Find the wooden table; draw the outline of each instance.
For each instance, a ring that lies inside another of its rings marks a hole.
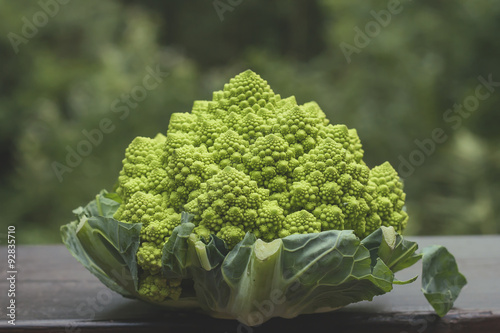
[[[273,319],[259,327],[250,328],[231,320],[219,320],[198,314],[183,312],[169,312],[135,300],[130,300],[110,291],[73,258],[63,245],[37,246],[17,246],[16,326],[8,325],[6,315],[8,283],[5,266],[7,255],[5,246],[0,247],[1,276],[0,281],[0,332],[18,331],[23,332],[149,332],[153,331],[172,332],[319,332],[409,332],[476,332],[481,333],[500,332],[500,235],[490,236],[426,237],[407,237],[423,247],[434,244],[444,245],[456,256],[460,270],[467,277],[468,283],[451,311],[444,318],[439,318],[432,310],[421,293],[419,280],[409,285],[396,286],[392,292],[375,298],[373,302],[361,302],[331,313],[301,316],[288,320],[279,318]],[[404,280],[420,273],[420,264],[397,274],[398,278]]]

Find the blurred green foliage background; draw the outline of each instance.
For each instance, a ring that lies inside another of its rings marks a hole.
[[[72,220],[72,209],[89,201],[102,188],[111,189],[117,177],[126,146],[136,136],[150,136],[166,131],[171,112],[188,112],[195,99],[207,99],[230,78],[248,68],[260,74],[282,96],[296,95],[298,103],[316,100],[333,123],[343,123],[358,130],[365,149],[365,160],[370,167],[387,160],[404,173],[408,211],[410,215],[408,234],[476,234],[500,232],[500,133],[498,129],[500,121],[500,39],[500,5],[495,1],[378,1],[320,0],[261,1],[238,0],[99,1],[42,0],[38,2],[1,1],[0,29],[0,202],[2,229],[16,224],[18,240],[23,243],[59,243],[59,226]],[[86,138],[83,132],[98,129],[104,117],[111,122],[113,130],[106,134],[76,166],[57,175],[53,162],[64,164],[69,149],[75,149]],[[145,98],[133,106],[122,99],[142,85],[146,75],[158,68],[168,73],[155,89],[147,90]],[[479,88],[484,99],[475,98],[480,80],[493,81],[488,87]],[[430,141],[435,128],[443,130],[442,142]],[[470,111],[453,112],[454,105],[469,102]],[[129,112],[116,112],[117,105],[126,106]],[[425,143],[421,149],[415,140]]]

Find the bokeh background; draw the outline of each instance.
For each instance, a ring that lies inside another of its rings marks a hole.
[[[500,112],[500,39],[500,4],[496,1],[441,0],[397,1],[303,0],[275,1],[240,0],[98,1],[43,0],[39,2],[0,1],[0,219],[3,229],[15,224],[19,243],[60,243],[59,226],[72,220],[72,209],[89,201],[102,188],[111,189],[118,175],[125,148],[135,136],[150,136],[166,131],[171,112],[188,112],[195,99],[211,99],[211,92],[220,89],[228,79],[248,68],[260,74],[282,96],[295,95],[298,103],[316,100],[333,123],[344,123],[358,131],[364,146],[367,165],[373,166],[388,160],[396,169],[403,168],[410,221],[407,234],[480,234],[500,232]],[[64,165],[68,149],[76,149],[85,137],[83,132],[97,129],[105,117],[114,127],[76,166],[58,176],[53,167],[54,161]],[[145,75],[158,68],[169,74],[136,105],[129,104],[127,114],[115,110],[126,96],[142,85]],[[442,129],[446,140],[430,143],[435,129]],[[494,82],[480,88],[482,100],[475,98],[481,78]],[[454,105],[468,103],[470,111],[454,112]],[[420,149],[416,141],[428,144]]]

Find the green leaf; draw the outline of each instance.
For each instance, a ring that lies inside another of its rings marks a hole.
[[[379,258],[383,260],[384,262],[394,273],[403,269],[411,266],[420,260],[423,255],[415,253],[418,248],[418,244],[405,239],[400,235],[396,233],[393,227],[386,227],[382,226],[363,240],[362,244],[368,248],[373,262]]]
[[[224,242],[215,236],[210,234],[210,240],[206,243],[199,239],[196,235],[192,233],[195,226],[191,221],[193,216],[184,212],[181,214],[181,224],[174,229],[172,234],[164,245],[162,257],[163,275],[169,278],[192,278],[191,266],[197,266],[209,271],[221,264],[227,254],[227,250]]]
[[[445,247],[438,245],[433,245],[423,249],[422,278],[422,290],[426,298],[440,317],[444,316],[452,308],[455,301],[463,288],[467,282],[466,278],[460,273],[455,259],[453,255],[449,253]]]
[[[62,226],[60,230],[63,242],[71,253],[78,261],[101,281],[105,285],[112,290],[130,298],[132,294],[122,287],[107,275],[93,260],[87,253],[85,248],[81,244],[76,235],[76,230],[78,225],[78,221],[74,221],[70,223]]]
[[[110,194],[103,190],[96,198],[95,202],[96,202],[98,213],[97,215],[93,214],[92,216],[100,216],[112,218],[114,214],[119,207],[121,203],[121,199],[116,193]]]
[[[80,221],[75,221],[61,227],[61,234],[63,242],[74,257],[111,289],[127,297],[131,297],[137,294],[138,278],[138,267],[136,261],[136,253],[140,243],[139,236],[142,224],[131,224],[120,222],[111,218],[120,205],[117,201],[109,198],[115,197],[104,190],[85,207],[79,207],[73,211]]]
[[[188,269],[192,264],[194,250],[190,247],[189,238],[195,226],[193,223],[187,222],[182,223],[174,229],[172,234],[164,245],[163,250],[162,259],[163,275],[170,279],[179,278],[190,278],[191,274]]]
[[[122,203],[122,199],[119,194],[115,193],[109,193],[105,190],[102,190],[101,193],[104,197],[112,200],[120,204]]]
[[[110,289],[127,297],[133,297],[136,293],[137,273],[137,267],[135,263],[135,255],[136,247],[133,245],[135,241],[138,247],[138,241],[134,240],[136,231],[130,229],[131,237],[131,245],[127,248],[118,247],[118,249],[113,250],[113,245],[109,244],[107,238],[102,236],[101,232],[94,233],[92,225],[100,222],[93,220],[82,220],[81,222],[75,221],[61,227],[61,233],[63,242],[74,257],[85,267]],[[114,221],[115,225],[122,222]],[[102,232],[106,233],[110,228]],[[133,259],[131,254],[134,254]]]
[[[208,271],[213,269],[223,262],[228,252],[225,242],[214,235],[211,235],[207,244],[199,240],[194,241],[193,237],[189,240],[195,242],[195,246],[196,252],[202,268]]]
[[[95,199],[90,202],[84,207],[79,207],[73,210],[73,213],[79,217],[80,220],[84,216],[88,217],[97,216],[107,217],[112,218],[114,214],[119,207],[121,203],[121,199],[118,194],[114,193],[109,193],[105,190],[102,190],[96,197]]]
[[[142,224],[132,224],[120,222],[112,218],[98,217],[91,217],[85,221],[81,221],[76,231],[76,235],[85,249],[87,253],[93,260],[106,274],[112,278],[121,275],[121,285],[127,290],[137,290],[138,286],[138,267],[136,261],[136,253],[140,244],[139,235]]]
[[[335,309],[354,302],[371,299],[376,295],[384,294],[392,289],[393,273],[380,259],[373,265],[368,251],[351,231],[327,231],[313,234],[294,235],[267,243],[248,233],[242,241],[227,255],[222,264],[208,271],[192,273],[198,298],[205,310],[225,318],[235,318],[248,325],[255,325],[275,316],[280,316],[290,318],[302,313],[312,313]]]

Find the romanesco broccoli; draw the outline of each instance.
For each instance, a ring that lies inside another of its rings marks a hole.
[[[180,213],[184,211],[194,214],[195,232],[202,240],[213,234],[224,240],[228,248],[232,248],[249,232],[266,241],[294,234],[311,233],[335,229],[339,230],[352,229],[361,239],[382,226],[393,226],[397,232],[402,232],[409,218],[403,208],[405,197],[399,177],[388,162],[371,169],[363,163],[363,149],[356,131],[340,124],[332,125],[315,101],[299,106],[293,96],[283,99],[257,74],[248,70],[230,80],[221,91],[214,92],[212,101],[195,101],[191,113],[173,113],[166,135],[158,134],[154,139],[141,137],[134,139],[126,151],[117,191],[123,202],[114,217],[123,222],[142,223],[141,244],[137,254],[138,263],[143,270],[139,293],[157,303],[168,297],[179,298],[180,290],[179,281],[168,281],[161,276],[161,256],[163,246],[174,229],[180,222]]]

